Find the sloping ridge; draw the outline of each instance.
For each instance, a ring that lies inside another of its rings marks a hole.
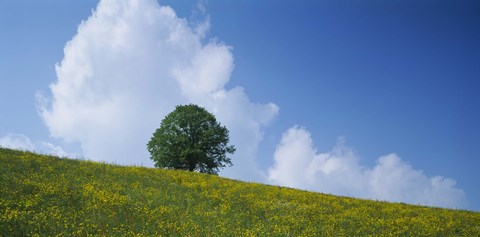
[[[123,166],[43,155],[22,151],[0,148],[0,236],[21,236],[30,235],[49,236],[62,235],[83,236],[94,235],[117,236],[313,236],[405,235],[416,236],[480,236],[480,213],[349,198],[260,184],[237,181],[210,175],[181,171]]]

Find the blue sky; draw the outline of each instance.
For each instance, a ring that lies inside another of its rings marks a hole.
[[[127,108],[158,125],[162,117],[177,103],[196,102],[214,112],[220,120],[230,128],[240,152],[234,159],[235,166],[221,174],[223,176],[351,196],[480,210],[480,191],[476,188],[480,181],[478,147],[480,143],[480,100],[476,93],[480,88],[480,3],[473,1],[335,1],[229,1],[160,1],[160,5],[171,7],[176,15],[172,16],[168,12],[154,13],[152,28],[143,29],[142,15],[128,9],[132,4],[124,0],[123,13],[108,0],[103,7],[108,17],[87,20],[99,1],[6,1],[0,2],[0,91],[2,112],[0,116],[0,140],[3,146],[15,146],[47,152],[84,156],[90,159],[129,164],[148,165],[144,145],[147,141],[144,134],[136,133],[138,118],[127,118],[113,121],[103,109],[125,115],[115,103],[125,98]],[[76,65],[84,59],[92,69],[91,75],[86,73],[83,87],[72,86],[73,77],[83,70]],[[108,28],[122,21],[127,27],[118,43],[120,49],[110,47],[118,36]],[[172,46],[163,38],[164,33],[178,32],[183,40]],[[154,0],[136,10],[161,9]],[[114,159],[121,153],[144,157],[130,160]],[[71,93],[65,96],[60,88],[56,93],[49,88],[53,83]],[[190,79],[201,73],[216,79],[212,81],[204,78]],[[85,118],[81,108],[87,108],[92,118]],[[137,130],[153,131],[152,124]],[[158,113],[146,113],[156,106],[160,107]],[[77,29],[82,21],[86,22],[83,32]],[[191,50],[177,51],[178,44]],[[70,52],[63,51],[70,40]],[[114,136],[105,146],[103,139]],[[353,185],[347,184],[350,179],[359,181]],[[444,200],[435,200],[434,196],[445,196]],[[117,76],[117,71],[132,78]],[[68,105],[66,110],[57,109],[63,105]],[[243,115],[235,118],[235,110]],[[111,123],[112,129],[102,128]],[[120,127],[132,128],[121,132]],[[165,101],[157,104],[150,100]],[[104,38],[113,42],[103,43]],[[184,31],[175,31],[180,26]]]

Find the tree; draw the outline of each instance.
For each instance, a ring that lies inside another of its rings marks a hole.
[[[218,174],[220,168],[232,165],[231,159],[226,156],[227,153],[232,154],[236,151],[234,145],[228,145],[229,141],[229,133],[228,129],[217,122],[215,116],[203,108],[193,104],[176,106],[175,110],[166,116],[162,121],[160,126],[154,133],[147,146],[156,167],[171,169],[179,169],[193,171],[198,171],[202,173]]]

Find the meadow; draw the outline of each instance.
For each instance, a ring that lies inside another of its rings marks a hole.
[[[181,171],[139,167],[123,166],[43,155],[22,151],[0,148],[0,236],[480,236],[480,213],[460,210],[454,210],[342,197],[261,184],[236,181],[211,175]]]

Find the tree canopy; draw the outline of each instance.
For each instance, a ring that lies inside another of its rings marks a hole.
[[[228,145],[229,141],[229,131],[216,120],[215,116],[203,108],[193,104],[176,106],[175,110],[169,114],[163,119],[159,128],[154,132],[152,137],[147,146],[156,167],[171,169],[179,169],[193,171],[198,171],[202,173],[217,174],[221,168],[232,165],[231,159],[227,157],[227,153],[232,155],[235,151],[234,145]]]

